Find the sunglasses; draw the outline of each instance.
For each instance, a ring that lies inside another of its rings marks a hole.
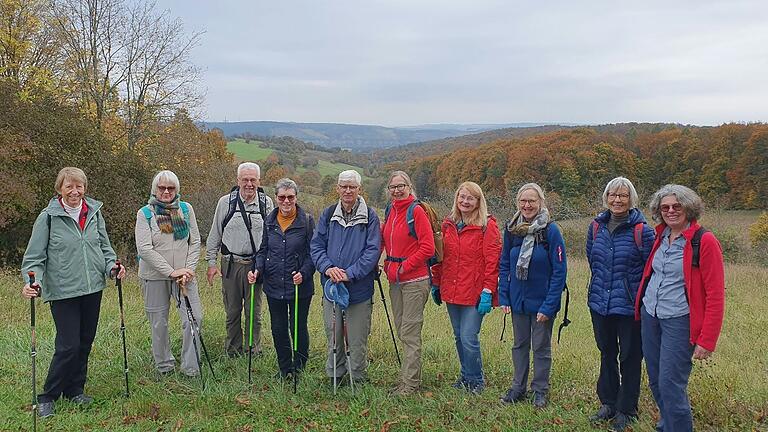
[[[661,212],[663,213],[667,213],[671,211],[678,212],[682,210],[682,205],[678,203],[676,203],[672,205],[668,205],[664,204],[660,206]]]
[[[176,187],[174,186],[157,186],[158,191],[163,192],[174,192],[176,189]]]
[[[281,202],[286,201],[292,201],[296,199],[296,195],[277,195],[278,202],[279,201]]]

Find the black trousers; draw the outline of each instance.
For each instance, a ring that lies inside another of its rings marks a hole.
[[[271,330],[280,371],[284,375],[295,370],[302,371],[307,362],[309,347],[309,336],[307,322],[310,305],[312,297],[299,298],[298,307],[298,344],[297,355],[293,359],[293,348],[292,341],[294,337],[294,301],[275,299],[267,297],[271,320]]]
[[[597,384],[597,394],[602,404],[613,406],[622,413],[633,416],[637,415],[641,376],[642,347],[640,323],[634,320],[634,316],[612,315],[603,316],[590,310],[592,319],[594,333],[597,346],[601,353],[600,373]]]
[[[83,393],[86,380],[88,361],[89,356],[95,336],[99,318],[102,292],[99,292],[83,296],[67,299],[50,301],[50,307],[56,329],[55,350],[48,372],[43,391],[38,397],[38,402],[51,402],[59,399],[62,395],[68,399]]]

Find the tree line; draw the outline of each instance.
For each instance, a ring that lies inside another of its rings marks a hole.
[[[477,181],[490,196],[504,196],[528,181],[537,182],[549,192],[553,200],[588,214],[600,205],[600,195],[608,180],[620,175],[631,178],[642,198],[646,199],[661,186],[668,183],[680,183],[695,189],[710,206],[733,209],[768,209],[768,124],[727,124],[717,127],[698,127],[670,126],[658,131],[640,130],[629,128],[620,133],[592,128],[575,128],[526,137],[502,139],[475,147],[456,150],[449,153],[412,159],[404,163],[420,193],[426,196],[438,196],[452,190],[463,180]]]
[[[204,97],[197,87],[198,69],[190,60],[190,53],[200,40],[201,32],[186,32],[182,23],[165,11],[159,11],[151,0],[0,0],[0,161],[0,185],[7,191],[0,203],[0,265],[17,263],[22,255],[36,216],[54,194],[53,182],[59,169],[65,166],[77,166],[85,170],[89,180],[89,194],[104,202],[104,214],[118,252],[133,249],[133,227],[137,210],[148,200],[151,178],[158,169],[172,169],[183,179],[181,194],[185,200],[196,202],[214,201],[230,187],[234,176],[234,157],[226,151],[226,141],[219,131],[202,131],[196,127],[193,114]],[[213,214],[213,206],[196,211],[201,224],[210,224]]]

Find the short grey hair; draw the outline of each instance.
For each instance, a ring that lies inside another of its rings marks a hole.
[[[522,194],[524,192],[527,190],[534,190],[537,194],[541,203],[540,209],[546,209],[546,200],[543,189],[536,183],[527,183],[521,186],[516,195],[515,203],[519,211],[520,207],[519,201]]]
[[[627,189],[629,194],[629,209],[636,208],[639,200],[638,195],[635,188],[630,180],[624,177],[616,177],[608,182],[602,196],[602,203],[605,208],[609,208],[608,197],[609,193],[614,193],[619,189],[623,187]]]
[[[697,193],[685,186],[676,184],[668,184],[661,187],[653,196],[650,202],[649,207],[653,220],[657,222],[663,222],[661,211],[661,203],[662,199],[673,194],[682,206],[688,221],[697,220],[699,219],[704,209],[704,203]]]
[[[403,178],[406,184],[411,190],[411,194],[416,198],[416,190],[408,174],[403,171],[399,170],[394,171],[390,172],[385,188],[389,188],[388,187],[394,177],[399,176]]]
[[[299,191],[298,187],[295,181],[289,178],[282,178],[277,181],[275,187],[275,195],[277,195],[280,189],[293,189],[298,196]]]
[[[238,178],[240,176],[242,171],[246,169],[252,169],[256,170],[257,174],[257,175],[260,179],[260,167],[258,164],[251,162],[244,162],[240,164],[239,165],[237,169],[237,174]]]
[[[158,185],[161,180],[169,181],[173,183],[176,188],[176,194],[180,193],[180,185],[179,180],[176,174],[169,170],[162,170],[157,173],[154,177],[152,181],[151,191],[150,195],[155,195]]]
[[[360,174],[355,170],[345,170],[340,173],[338,177],[338,183],[341,183],[343,181],[349,181],[354,182],[357,186],[361,186],[362,178]]]

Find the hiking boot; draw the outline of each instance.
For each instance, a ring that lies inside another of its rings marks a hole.
[[[630,425],[636,421],[636,417],[625,414],[621,412],[617,412],[613,419],[612,424],[609,430],[613,432],[625,432]]]
[[[523,401],[526,397],[526,392],[523,390],[518,390],[510,388],[504,396],[500,400],[505,403],[511,404]]]
[[[400,384],[392,393],[393,396],[406,396],[414,394],[418,392],[418,388],[419,387],[406,384]]]
[[[54,402],[40,402],[37,406],[37,413],[40,418],[46,418],[54,415]]]
[[[75,396],[71,398],[70,399],[71,402],[78,405],[85,406],[89,405],[93,402],[93,398],[90,396],[86,395],[83,393],[80,394]]]
[[[483,381],[478,381],[480,382],[471,383],[467,383],[466,385],[466,389],[470,394],[477,395],[481,394],[484,391],[485,385]]]
[[[540,392],[534,392],[533,401],[533,406],[536,408],[541,409],[546,407],[548,403],[548,398],[546,393]]]
[[[616,411],[614,407],[610,405],[603,404],[596,413],[589,417],[589,422],[596,423],[604,421],[608,421],[616,416]]]
[[[466,387],[466,382],[464,378],[460,377],[453,383],[451,385],[452,388],[460,390],[464,390]]]

